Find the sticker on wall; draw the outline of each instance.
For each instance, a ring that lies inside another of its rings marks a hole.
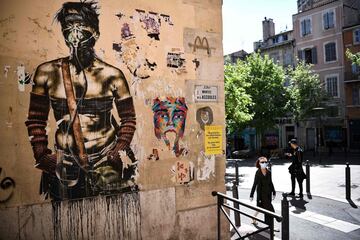
[[[177,184],[187,184],[191,183],[194,179],[194,165],[191,161],[187,161],[185,160],[183,161],[177,161],[175,165],[174,167],[173,165],[172,172],[175,174],[174,179]]]
[[[213,120],[213,112],[211,108],[207,106],[208,107],[199,108],[196,113],[196,119],[198,123],[199,123],[202,130],[206,129],[205,128],[205,125],[209,125],[212,124]]]
[[[200,85],[195,85],[195,94],[194,92],[196,102],[217,102],[218,100],[218,86]]]
[[[222,142],[222,130],[223,126],[217,126],[205,125],[205,154],[208,155],[217,154],[221,154],[223,153]]]
[[[154,114],[153,118],[155,135],[158,139],[164,141],[164,142],[170,151],[172,146],[172,150],[175,154],[177,158],[184,153],[186,153],[185,149],[180,147],[180,139],[182,139],[184,135],[186,119],[188,109],[186,105],[184,97],[167,97],[163,101],[158,98],[154,99],[153,103],[152,110]]]
[[[131,31],[130,27],[128,23],[124,23],[121,29],[121,36],[123,40],[128,40],[134,38],[135,38],[135,36]]]
[[[167,24],[167,25],[172,26],[174,25],[169,15],[160,13],[152,12],[147,12],[144,10],[136,9],[137,15],[137,17],[142,24],[142,28],[146,30],[147,34],[148,37],[158,41],[160,40],[160,28],[162,24],[162,21]]]
[[[167,67],[174,69],[176,73],[186,73],[186,60],[184,56],[184,52],[182,51],[178,48],[174,48],[171,50],[172,51],[167,53]]]
[[[215,177],[215,155],[205,155],[204,151],[200,151],[200,155],[198,157],[198,165],[197,176],[197,180],[201,181],[205,181],[210,179],[211,177]]]

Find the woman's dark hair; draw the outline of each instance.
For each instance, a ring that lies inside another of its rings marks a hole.
[[[68,2],[64,3],[61,9],[59,9],[59,10],[55,16],[55,19],[60,23],[63,30],[66,26],[66,18],[72,15],[75,16],[83,21],[85,25],[90,26],[98,35],[100,34],[99,29],[99,21],[98,17],[99,15],[97,12],[98,8],[95,1],[81,1],[79,2]]]

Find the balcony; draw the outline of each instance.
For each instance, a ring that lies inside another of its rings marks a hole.
[[[345,73],[345,77],[344,82],[347,82],[360,81],[360,72],[356,73],[354,73],[350,71],[346,71]]]

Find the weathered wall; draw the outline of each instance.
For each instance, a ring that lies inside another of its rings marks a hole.
[[[94,47],[99,58],[121,70],[124,74],[134,101],[137,125],[131,147],[138,162],[135,182],[140,191],[130,194],[137,195],[125,201],[131,201],[133,212],[123,212],[127,207],[121,206],[118,216],[109,217],[100,212],[106,210],[111,198],[98,196],[93,200],[83,200],[75,206],[70,202],[59,203],[57,208],[39,194],[41,170],[34,168],[34,159],[25,123],[28,114],[30,94],[36,67],[45,62],[68,56],[69,50],[65,43],[60,24],[53,20],[55,14],[65,1],[57,0],[50,1],[2,0],[0,11],[0,65],[3,69],[0,78],[1,111],[0,118],[1,139],[0,146],[0,182],[0,217],[2,224],[0,231],[0,239],[46,239],[63,234],[69,234],[71,224],[86,226],[84,217],[73,217],[70,224],[69,214],[60,211],[69,208],[77,216],[88,215],[87,221],[97,221],[97,217],[105,218],[102,227],[112,221],[123,224],[125,220],[141,225],[130,238],[153,239],[154,234],[159,239],[208,239],[215,238],[216,215],[215,200],[211,195],[211,190],[224,191],[225,154],[205,154],[205,134],[204,125],[222,126],[222,146],[225,144],[223,69],[221,0],[175,0],[170,3],[166,0],[149,1],[137,0],[98,1],[100,36]],[[187,108],[184,121],[185,127],[176,141],[176,136],[169,135],[169,146],[162,136],[157,136],[154,124],[154,108],[157,98],[160,104],[166,100],[185,103]],[[217,97],[209,101],[195,100],[195,90],[200,87],[209,86],[217,88]],[[50,148],[54,151],[54,136],[57,126],[51,109],[47,129]],[[103,233],[88,230],[73,237],[64,235],[57,238],[95,238]],[[210,112],[210,120],[199,120],[199,108]],[[123,201],[122,196],[115,196],[111,203],[115,207]],[[123,234],[109,229],[107,239]],[[133,216],[121,221],[114,219],[120,216]],[[59,230],[59,220],[65,225]],[[53,230],[49,225],[50,221],[55,225]],[[120,119],[114,110],[115,119]]]

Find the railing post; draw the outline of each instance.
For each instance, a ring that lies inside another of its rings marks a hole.
[[[281,202],[282,211],[281,209],[283,219],[282,222],[282,230],[281,228],[282,234],[282,240],[289,240],[289,203],[287,199],[287,195],[288,194],[284,193],[282,194],[283,198]]]
[[[236,180],[235,182],[234,180],[232,189],[233,193],[233,198],[238,199],[239,199],[238,189],[238,185],[236,184]],[[240,213],[235,211],[234,210],[235,225],[236,227],[240,227],[241,226]],[[234,208],[239,209],[240,209],[240,207],[239,203],[234,202]]]
[[[222,239],[221,238],[221,221],[220,217],[221,211],[221,207],[224,201],[223,197],[222,197],[218,195],[217,196],[217,219],[218,223],[217,221],[218,240]]]
[[[310,193],[310,167],[309,160],[306,160],[306,191],[309,195]]]
[[[238,166],[238,162],[239,161],[235,160],[235,180],[237,187],[239,184],[239,173]]]
[[[346,192],[346,198],[347,200],[351,199],[351,187],[350,189],[351,184],[350,177],[351,179],[350,170],[349,164],[347,161],[345,171]]]

